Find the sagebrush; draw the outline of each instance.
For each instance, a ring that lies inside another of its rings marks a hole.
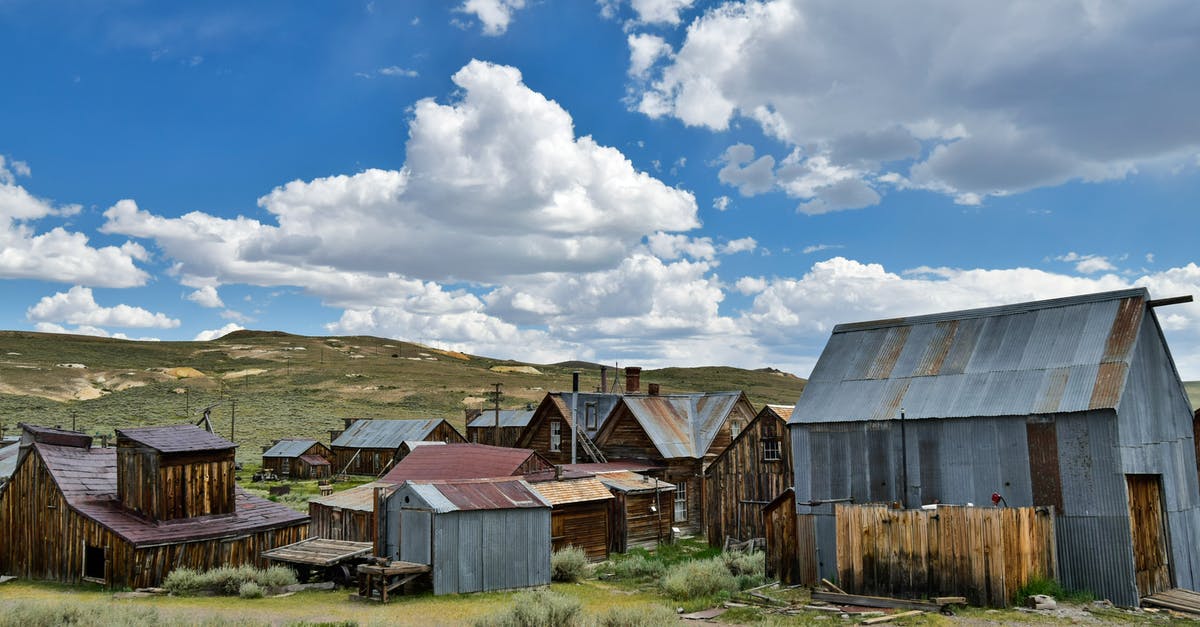
[[[568,546],[553,553],[551,557],[551,576],[553,581],[568,582],[576,582],[581,580],[586,576],[588,568],[588,561],[584,549],[572,546]]]
[[[581,602],[575,598],[548,590],[538,590],[516,594],[513,598],[514,604],[501,613],[476,620],[474,624],[478,627],[569,627],[581,624]]]
[[[239,595],[244,584],[253,583],[261,589],[277,588],[298,583],[295,575],[290,569],[280,566],[273,566],[266,569],[259,569],[244,565],[236,567],[221,567],[202,572],[187,568],[179,568],[170,572],[163,583],[163,588],[176,595],[185,596],[203,593],[213,593],[230,596]]]

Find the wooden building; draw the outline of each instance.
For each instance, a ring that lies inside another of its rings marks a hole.
[[[798,528],[816,550],[801,559],[817,559],[821,577],[837,577],[835,557],[846,548],[837,543],[835,502],[897,502],[911,509],[926,504],[989,503],[995,493],[1011,508],[1053,507],[1058,574],[1064,588],[1089,591],[1122,606],[1137,606],[1140,598],[1173,587],[1195,589],[1200,583],[1200,494],[1191,407],[1163,335],[1155,309],[1180,300],[1156,301],[1142,288],[995,307],[836,326],[789,420],[797,514],[807,524]]]
[[[285,476],[297,479],[322,479],[331,477],[331,463],[334,457],[330,448],[315,439],[288,438],[277,441],[262,454],[262,469],[271,471],[280,476]]]
[[[789,487],[781,492],[776,498],[762,508],[762,515],[764,522],[764,536],[766,543],[765,568],[767,577],[778,579],[781,584],[792,585],[813,585],[817,584],[816,565],[813,559],[806,559],[803,571],[799,560],[802,554],[806,557],[811,556],[811,551],[800,552],[797,543],[801,536],[797,531],[797,523],[803,519],[795,515],[796,502],[794,490]],[[804,538],[811,542],[813,536],[810,528]]]
[[[571,546],[583,549],[589,561],[604,561],[609,554],[611,524],[610,519],[610,504],[615,497],[595,475],[565,472],[561,469],[525,475],[525,479],[551,506],[551,537],[552,549],[556,551]]]
[[[310,520],[309,535],[313,537],[356,542],[376,542],[377,532],[375,510],[375,488],[382,488],[390,493],[394,486],[380,482],[372,482],[325,496],[309,499],[308,507]]]
[[[380,552],[384,557],[430,566],[434,594],[453,594],[512,589],[548,585],[550,581],[550,505],[520,477],[485,479],[462,479],[442,481],[418,480],[406,481],[387,497],[380,510]]]
[[[547,394],[535,410],[523,432],[518,439],[515,446],[534,450],[553,464],[593,463],[606,461],[602,456],[598,458],[593,448],[587,444],[593,443],[599,429],[623,395],[613,393],[553,392]],[[580,438],[576,443],[576,458],[572,461],[573,413],[573,407],[578,409]]]
[[[597,479],[608,488],[614,498],[609,504],[610,511],[609,552],[624,553],[633,548],[654,548],[661,542],[669,542],[672,537],[675,486],[656,478],[626,470],[614,470],[597,473]]]
[[[92,448],[89,435],[22,424],[24,431],[15,471],[0,495],[0,571],[22,577],[73,583],[92,581],[114,587],[158,586],[171,570],[180,567],[201,569],[244,564],[266,566],[260,552],[306,538],[308,517],[280,505],[247,494],[234,485],[233,460],[234,444],[190,425],[118,429],[117,448]]]
[[[676,526],[684,534],[704,533],[705,494],[703,477],[705,469],[731,443],[734,423],[744,426],[754,418],[755,412],[743,392],[738,391],[692,394],[625,396],[620,399],[597,434],[596,444],[609,460],[627,459],[645,460],[665,468],[660,478],[676,486],[673,518]]]
[[[473,410],[466,426],[466,436],[468,441],[475,443],[517,448],[520,438],[527,428],[534,414],[534,409],[531,404],[522,410]]]
[[[734,438],[731,444],[710,464],[705,472],[705,514],[708,542],[711,546],[723,546],[727,537],[742,541],[764,537],[762,508],[792,484],[793,478],[791,449],[786,423],[792,412],[792,406],[766,405]]]
[[[434,441],[464,443],[465,439],[453,426],[442,419],[396,420],[367,419],[363,420],[347,421],[347,427],[332,442],[331,447],[334,457],[334,474],[365,475],[379,477],[397,461],[401,445],[406,441]]]
[[[382,478],[381,482],[396,486],[408,480],[443,480],[517,476],[553,470],[553,466],[532,450],[510,448],[476,444],[458,443],[439,446],[421,446],[414,449],[409,455],[399,462]]]

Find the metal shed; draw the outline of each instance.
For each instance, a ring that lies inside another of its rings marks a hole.
[[[1171,301],[1155,301],[1141,288],[1005,306],[836,326],[789,421],[794,461],[796,511],[815,537],[813,560],[822,576],[834,577],[836,548],[832,502],[898,502],[911,508],[930,503],[987,504],[995,492],[1011,507],[1054,506],[1059,579],[1066,588],[1088,590],[1121,606],[1137,606],[1140,598],[1171,586],[1194,588],[1200,583],[1200,503],[1190,406],[1153,308]]]
[[[550,523],[551,505],[522,479],[489,479],[438,481],[407,481],[386,499],[379,520],[381,554],[394,560],[431,565],[434,594],[452,594],[521,588],[550,584]]]

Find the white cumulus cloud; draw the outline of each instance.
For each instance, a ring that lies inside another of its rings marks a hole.
[[[484,34],[494,36],[503,35],[512,21],[515,12],[525,7],[525,0],[465,0],[458,10],[462,12],[473,14],[482,24]]]
[[[97,327],[151,328],[177,328],[181,322],[161,313],[154,313],[142,308],[122,304],[111,307],[100,306],[95,300],[91,288],[75,286],[67,291],[44,297],[27,311],[27,319],[36,322],[64,323]]]

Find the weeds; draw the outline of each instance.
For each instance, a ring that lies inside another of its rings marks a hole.
[[[478,627],[554,627],[580,625],[582,604],[579,600],[569,596],[547,590],[537,590],[530,592],[523,592],[515,595],[513,605],[501,613],[477,620],[474,624]]]
[[[180,596],[189,596],[207,592],[230,596],[239,595],[244,596],[243,591],[244,586],[249,583],[258,588],[261,597],[263,588],[276,588],[297,583],[294,573],[285,567],[275,566],[262,570],[243,565],[238,567],[221,567],[207,571],[201,572],[188,568],[179,568],[170,572],[163,583],[163,587],[173,594]]]
[[[662,589],[673,599],[682,601],[730,594],[738,590],[738,582],[726,566],[722,557],[712,558],[681,563],[671,568],[661,580]]]
[[[662,625],[678,624],[680,620],[674,611],[669,608],[659,605],[634,608],[628,607],[618,607],[610,609],[596,618],[593,624],[597,627],[658,627]]]
[[[551,557],[551,577],[553,581],[570,582],[579,582],[587,573],[588,564],[586,554],[583,549],[572,546],[568,546],[560,550],[554,552]]]

